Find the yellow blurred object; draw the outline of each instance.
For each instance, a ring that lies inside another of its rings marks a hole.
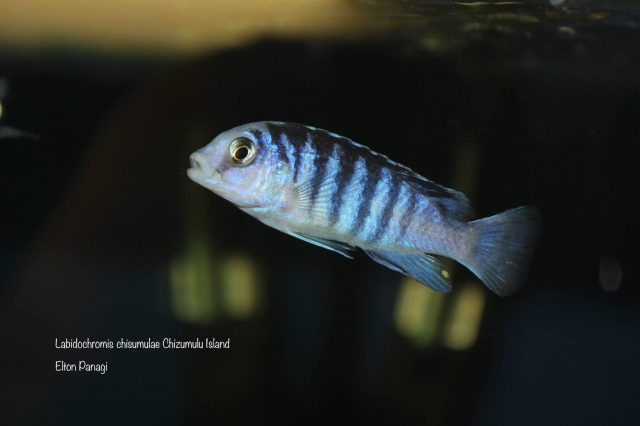
[[[143,49],[151,53],[195,53],[210,49],[237,45],[261,36],[329,36],[339,34],[350,34],[366,25],[366,10],[349,1],[339,0],[164,0],[81,0],[1,0],[0,5],[0,44],[28,47],[46,47],[59,44],[68,46],[119,51],[126,51]]]
[[[253,315],[258,311],[260,299],[259,297],[258,280],[259,275],[254,262],[246,256],[240,255],[233,255],[225,259],[221,268],[222,282],[222,296],[225,313],[232,319],[244,319]]]
[[[477,339],[486,300],[486,292],[478,282],[469,282],[460,286],[455,295],[443,336],[443,345],[454,350],[465,350],[473,346]]]
[[[172,305],[174,313],[180,321],[191,323],[204,323],[213,320],[216,315],[216,309],[214,295],[215,277],[213,252],[204,237],[199,238],[191,238],[187,241],[186,248],[182,256],[170,263],[170,279],[172,294]]]
[[[394,310],[394,319],[396,327],[400,333],[409,339],[418,347],[425,347],[431,344],[437,337],[441,314],[444,302],[446,298],[446,294],[435,292],[427,288],[413,279],[406,278],[402,280],[400,292],[396,302],[396,306]]]

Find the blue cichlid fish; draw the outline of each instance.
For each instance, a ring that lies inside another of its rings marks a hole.
[[[539,227],[539,217],[536,209],[530,206],[518,207],[490,217],[471,221],[473,210],[465,194],[441,186],[417,174],[410,169],[349,139],[327,131],[299,124],[279,122],[256,122],[237,127],[220,134],[210,143],[191,155],[188,175],[190,179],[231,202],[243,211],[275,229],[351,258],[351,253],[357,246],[380,264],[409,276],[439,292],[451,291],[450,275],[434,255],[452,258],[470,269],[491,290],[501,296],[509,295],[518,289],[523,282]]]

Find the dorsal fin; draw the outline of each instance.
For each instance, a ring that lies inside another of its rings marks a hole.
[[[474,215],[474,210],[469,200],[464,193],[442,186],[419,175],[409,170],[409,172],[402,171],[401,173],[406,177],[407,181],[417,190],[434,200],[447,216],[460,221],[468,221],[472,219]]]
[[[441,207],[445,211],[448,216],[460,221],[470,221],[474,216],[474,210],[469,199],[461,192],[442,187],[446,192],[447,196],[433,196]]]

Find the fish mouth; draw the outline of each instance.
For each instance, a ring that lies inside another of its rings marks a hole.
[[[193,168],[189,168],[187,171],[187,176],[193,181],[197,183],[199,183],[200,182],[202,178],[202,174],[200,170]]]
[[[220,181],[221,175],[219,172],[211,167],[203,154],[196,152],[190,156],[190,167],[187,171],[187,176],[193,181],[199,184],[204,184],[205,182],[209,185],[217,181]]]
[[[213,183],[210,175],[206,175],[201,169],[193,168],[189,168],[186,172],[188,177],[193,181],[201,185],[205,184],[210,185]]]

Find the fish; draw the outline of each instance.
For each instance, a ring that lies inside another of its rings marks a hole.
[[[442,258],[450,258],[465,266],[480,279],[488,289],[500,296],[507,296],[518,290],[524,283],[540,228],[540,216],[536,206],[528,205],[514,208],[495,215],[474,220],[474,210],[468,198],[462,193],[438,184],[418,174],[409,168],[348,138],[314,127],[291,122],[263,121],[241,125],[221,133],[205,146],[191,154],[187,175],[191,180],[225,199],[266,225],[311,244],[336,252],[348,258],[358,249],[383,266],[408,276],[436,291],[445,293],[452,291],[451,274],[443,265]]]

